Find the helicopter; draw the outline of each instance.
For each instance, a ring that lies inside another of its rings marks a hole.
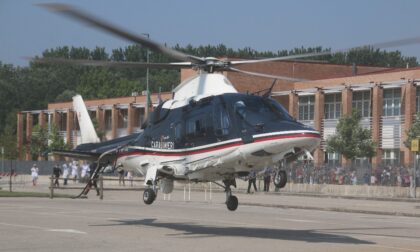
[[[155,201],[159,189],[165,194],[173,192],[175,181],[184,182],[212,182],[224,188],[226,195],[226,205],[229,211],[235,211],[238,206],[238,199],[232,192],[232,187],[236,187],[236,178],[247,176],[252,171],[257,171],[305,154],[309,155],[321,143],[321,136],[319,132],[295,120],[282,105],[270,97],[270,92],[277,80],[302,81],[300,79],[242,70],[235,66],[263,62],[296,59],[347,51],[351,49],[295,55],[264,59],[242,60],[224,60],[212,57],[203,58],[183,53],[166,47],[146,37],[134,34],[69,5],[49,3],[40,6],[90,25],[148,48],[154,52],[161,53],[179,62],[165,63],[125,62],[82,60],[44,59],[48,62],[94,66],[117,67],[169,68],[173,69],[190,68],[197,70],[199,74],[184,81],[173,90],[173,98],[159,104],[142,127],[142,132],[100,143],[89,143],[81,144],[71,151],[54,151],[57,154],[94,160],[100,168],[112,162],[114,169],[121,167],[144,176],[145,189],[143,193],[143,203],[150,205]],[[273,84],[265,94],[261,95],[239,93],[234,86],[221,72],[230,71],[273,79]],[[372,47],[392,47],[398,45],[419,43],[420,37],[376,44]],[[287,178],[285,170],[277,169],[274,178],[274,185],[280,188],[286,186]],[[103,169],[96,169],[91,178],[93,179]]]

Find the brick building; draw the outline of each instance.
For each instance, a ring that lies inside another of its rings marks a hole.
[[[371,161],[374,167],[385,163],[409,165],[414,157],[402,143],[405,139],[406,131],[412,125],[413,117],[420,109],[420,91],[416,83],[420,80],[420,68],[402,69],[345,65],[338,65],[304,61],[282,61],[246,65],[239,67],[244,70],[304,79],[306,81],[296,82],[278,80],[271,95],[285,106],[293,117],[311,126],[320,131],[324,140],[334,132],[339,117],[350,113],[353,107],[359,109],[363,116],[362,125],[372,130],[373,140],[378,143],[377,156]],[[123,136],[140,130],[140,126],[146,117],[145,112],[146,96],[133,96],[94,100],[89,100],[85,102],[92,117],[97,119],[100,129],[104,131],[107,139]],[[50,103],[46,110],[26,111],[18,112],[17,137],[19,153],[22,153],[23,146],[28,144],[32,131],[32,127],[37,124],[46,127],[53,123],[58,126],[59,132],[66,140],[74,145],[78,145],[80,135],[71,102],[63,103]],[[240,92],[256,92],[270,87],[274,80],[257,77],[253,77],[233,72],[225,72],[224,74]],[[344,165],[349,163],[337,153],[325,153],[325,140],[314,153],[315,165],[327,162]],[[181,70],[181,81],[196,73],[192,70]],[[169,99],[172,93],[163,93],[162,100]],[[151,99],[156,103],[158,97],[154,94]],[[29,159],[31,155],[27,154],[20,157]]]
[[[105,139],[108,140],[127,135],[139,131],[142,124],[147,116],[146,111],[146,96],[142,95],[136,95],[136,96],[89,100],[84,101],[92,119],[96,119],[99,128],[104,134]],[[50,128],[53,124],[57,126],[60,135],[64,138],[66,143],[71,143],[72,147],[80,144],[80,132],[78,128],[77,118],[73,110],[73,106],[72,102],[62,102],[58,103],[49,103],[47,109],[43,110],[22,111],[17,114],[17,146],[21,159],[31,160],[31,156],[29,152],[23,153],[24,145],[29,146],[33,126],[37,125]],[[164,100],[172,98],[172,93],[161,93],[161,99]],[[156,106],[158,101],[157,94],[152,94],[151,98],[153,106]]]

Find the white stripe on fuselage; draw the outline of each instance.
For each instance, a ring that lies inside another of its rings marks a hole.
[[[163,152],[161,151],[167,152],[171,152],[175,153],[180,152],[184,152],[199,151],[199,150],[218,146],[237,142],[241,140],[241,138],[234,138],[236,139],[232,139],[215,143],[188,148],[178,149],[165,149],[153,148],[138,146],[129,146],[129,148],[134,149],[136,149],[146,151]],[[305,133],[314,134],[318,134],[320,133],[316,131],[304,130],[293,130],[289,131],[283,131],[267,133],[253,135],[254,138],[257,138],[273,136],[285,135],[294,134],[301,134]]]

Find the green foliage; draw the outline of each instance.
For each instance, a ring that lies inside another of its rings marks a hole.
[[[48,136],[48,140],[49,144],[47,150],[49,152],[53,151],[54,150],[65,150],[69,149],[69,145],[65,144],[64,139],[61,137],[60,137],[58,129],[55,125],[52,125],[51,130]]]
[[[97,118],[92,118],[92,123],[96,132],[96,133],[98,137],[101,141],[104,140],[105,135],[105,131],[101,130],[99,126],[99,122],[98,122]]]
[[[32,158],[36,160],[38,156],[44,156],[47,154],[48,150],[48,138],[49,140],[48,134],[48,130],[44,127],[40,127],[39,125],[35,125],[32,130],[32,134],[30,140],[30,152],[32,156]]]
[[[340,118],[337,126],[337,130],[336,134],[332,136],[327,139],[327,152],[334,153],[339,153],[343,155],[348,159],[352,159],[365,157],[370,158],[375,155],[375,143],[371,139],[371,133],[369,129],[363,129],[360,124],[361,116],[357,111],[353,111],[352,115]]]
[[[40,156],[46,157],[48,153],[54,150],[64,150],[69,149],[69,146],[64,143],[64,139],[60,136],[57,127],[53,125],[50,132],[45,127],[41,127],[37,125],[33,127],[32,134],[30,140],[31,144],[30,145],[30,152],[33,159],[37,159]]]
[[[55,102],[63,102],[72,101],[72,97],[73,97],[78,94],[77,93],[76,91],[65,89],[67,90],[65,90],[60,94],[56,97]]]
[[[420,111],[415,117],[412,125],[408,131],[406,131],[407,135],[407,139],[404,141],[404,145],[408,148],[411,149],[411,141],[417,138],[420,138]]]
[[[15,131],[16,133],[16,128],[13,128],[13,126],[7,125],[4,131],[0,136],[0,147],[4,147],[4,158],[12,160],[12,159],[16,159],[18,155],[17,148],[17,141]],[[0,156],[1,160],[2,156]]]

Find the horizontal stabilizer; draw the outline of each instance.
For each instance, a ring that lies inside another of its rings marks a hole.
[[[75,158],[85,160],[95,161],[100,157],[101,153],[86,152],[80,151],[54,150],[51,152],[55,155],[57,155],[65,157]]]

